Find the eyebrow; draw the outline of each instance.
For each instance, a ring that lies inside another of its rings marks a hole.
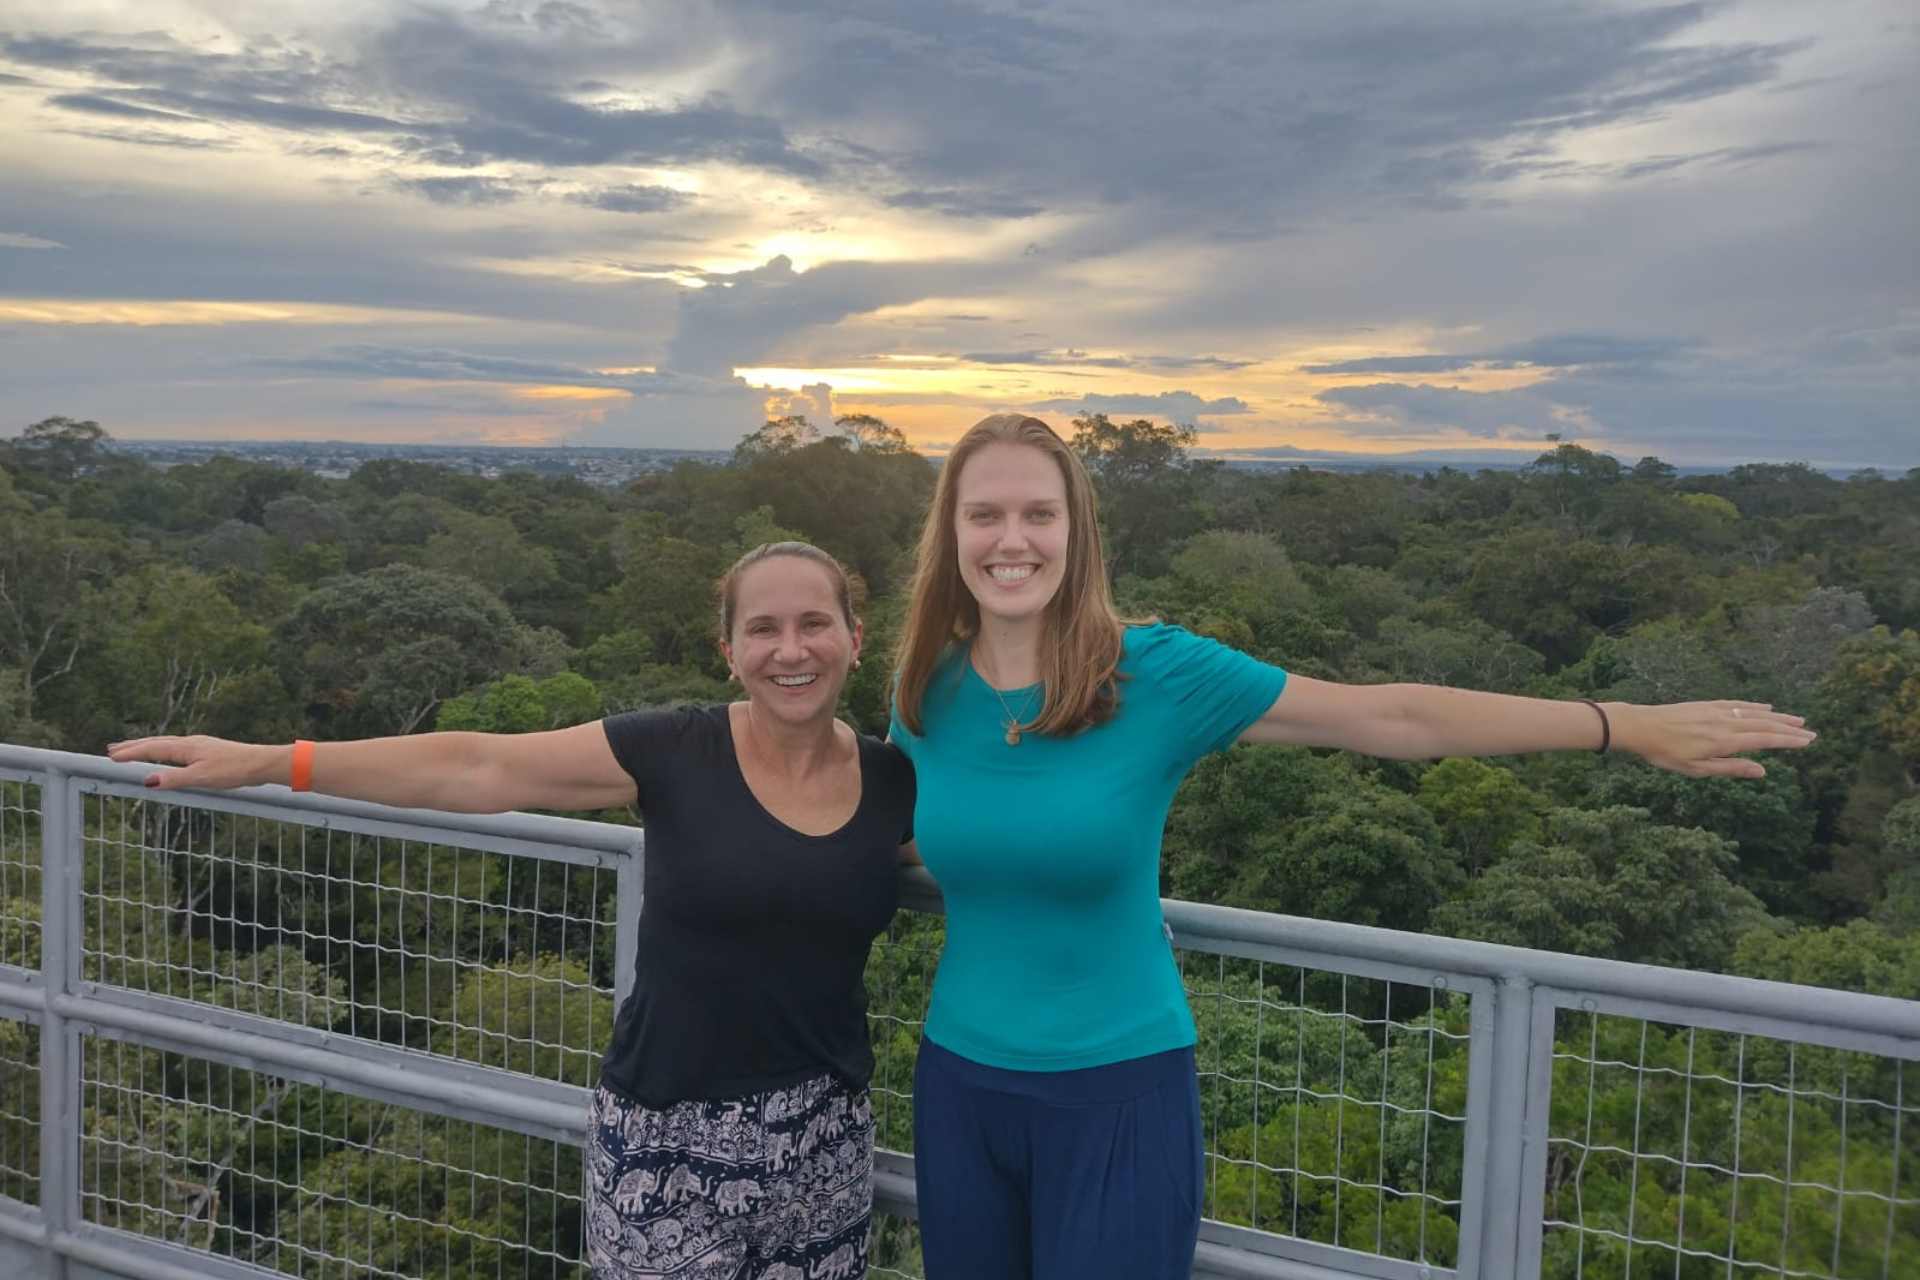
[[[803,619],[818,618],[832,619],[837,615],[836,611],[821,609],[807,609],[799,611],[798,616]],[[779,615],[762,613],[754,615],[747,615],[741,620],[740,625],[748,626],[764,622],[777,621]]]

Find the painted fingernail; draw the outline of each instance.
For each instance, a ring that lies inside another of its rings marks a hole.
[[[148,788],[158,788],[160,785],[160,780],[158,776],[149,776],[143,780],[143,785]]]

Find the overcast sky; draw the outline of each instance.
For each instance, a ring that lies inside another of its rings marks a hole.
[[[1753,0],[1668,5],[1588,0],[656,0],[0,0],[0,435],[55,413],[95,419],[120,438],[277,438],[728,447],[770,415],[876,413],[934,450],[986,411],[1026,408],[1062,425],[1085,411],[1190,423],[1219,451],[1540,450],[1550,433],[1623,456],[1714,464],[1763,459],[1903,469],[1920,464],[1920,9],[1914,0]]]

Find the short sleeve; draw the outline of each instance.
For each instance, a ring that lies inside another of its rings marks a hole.
[[[1123,669],[1134,680],[1151,685],[1157,698],[1167,703],[1172,719],[1171,730],[1184,745],[1190,761],[1230,746],[1271,707],[1286,685],[1287,672],[1210,638],[1195,635],[1183,628],[1160,623],[1130,628],[1126,635],[1126,663]],[[1122,708],[1131,691],[1122,684]]]
[[[650,798],[657,798],[673,764],[684,747],[699,709],[683,707],[674,710],[626,712],[604,718],[602,724],[611,751],[618,763],[635,780],[641,809],[645,812]]]

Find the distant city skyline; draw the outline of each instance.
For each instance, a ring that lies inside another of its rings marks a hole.
[[[1025,409],[1062,426],[1089,411],[1194,424],[1207,451],[1280,459],[1382,454],[1527,461],[1558,437],[1628,459],[1651,454],[1683,466],[1798,460],[1829,469],[1920,466],[1920,145],[1920,15],[1908,1],[1644,3],[1621,0],[1344,0],[1339,4],[1029,0],[686,0],[618,5],[587,0],[0,0],[0,378],[10,433],[52,414],[96,419],[116,437],[726,449],[770,415],[875,413],[933,454],[984,412]]]

